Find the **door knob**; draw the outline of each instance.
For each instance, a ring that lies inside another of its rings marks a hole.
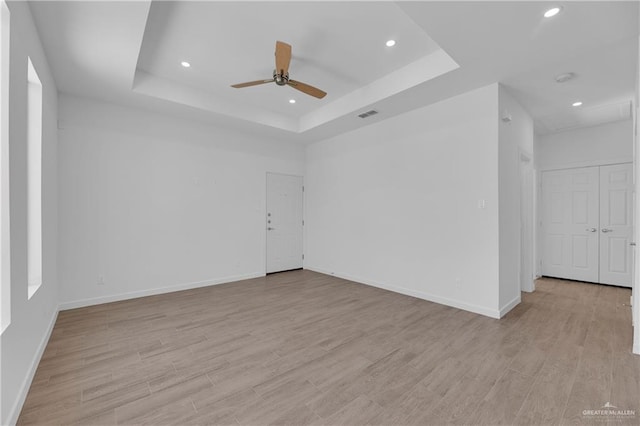
[[[275,230],[275,228],[271,227],[267,227],[267,230],[272,231],[270,230]]]
[[[603,231],[601,232],[605,233],[614,232],[612,231],[614,230],[605,228],[601,230]]]
[[[589,232],[593,232],[591,233],[597,232],[597,229],[595,228],[587,228],[586,231]]]

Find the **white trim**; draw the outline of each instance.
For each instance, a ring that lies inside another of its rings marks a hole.
[[[250,274],[232,276],[196,282],[185,283],[163,287],[144,290],[86,299],[71,301],[60,303],[59,308],[60,311],[101,304],[137,298],[154,295],[162,294],[191,289],[227,283],[266,276],[264,272],[255,272]]]
[[[533,155],[520,147],[518,148],[519,156],[518,170],[519,180],[519,200],[520,222],[520,237],[518,275],[520,283],[520,291],[533,292],[535,288],[535,284],[533,282],[536,271],[535,259],[536,245],[535,240],[536,228],[536,203],[535,198],[536,172]],[[531,187],[530,199],[531,203],[530,219],[531,229],[531,241],[523,241],[522,234],[524,227],[523,191],[524,183],[522,177],[525,163],[528,164],[531,181],[530,183]],[[523,282],[522,278],[523,260],[523,246],[528,245],[531,251],[530,258],[524,260],[530,267],[531,277],[527,279]]]
[[[534,270],[533,268],[534,275],[533,288],[535,292],[535,280],[541,277],[541,261],[542,257],[541,248],[541,231],[542,233],[541,220],[542,215],[541,212],[541,183],[542,175],[541,171],[536,168],[534,163],[534,219]]]
[[[11,409],[7,418],[7,422],[2,424],[14,425],[16,424],[26,398],[40,361],[49,340],[58,316],[58,311],[56,310],[52,316],[48,329],[40,343],[36,352],[24,381],[19,391],[13,407]]]
[[[496,309],[492,309],[436,295],[392,285],[385,284],[366,279],[351,276],[347,274],[332,272],[319,268],[310,266],[305,269],[324,274],[338,277],[347,280],[362,284],[367,285],[402,294],[433,302],[486,316],[496,319],[500,319],[500,311]]]
[[[504,317],[504,315],[505,315],[521,302],[521,296],[519,293],[519,295],[500,309],[500,318]]]
[[[573,163],[562,164],[556,165],[540,165],[539,170],[541,172],[547,171],[579,168],[599,166],[609,165],[624,164],[632,163],[634,158],[617,158],[619,159],[601,160],[592,160]]]
[[[637,344],[633,345],[633,353],[636,354],[640,355],[640,344]]]

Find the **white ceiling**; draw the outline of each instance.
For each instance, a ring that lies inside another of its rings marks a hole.
[[[440,49],[426,33],[393,3],[382,2],[371,4],[354,2],[334,3],[270,3],[152,2],[137,69],[152,75],[207,92],[209,96],[223,98],[226,102],[239,103],[297,118],[370,83]],[[229,86],[234,83],[271,78],[274,68],[274,48],[276,39],[293,45],[290,77],[327,90],[329,95],[321,100],[304,95],[288,87],[284,88],[271,84],[238,90]],[[384,46],[387,39],[396,39],[398,43],[393,49]],[[192,64],[187,70],[179,65],[183,58]],[[288,100],[293,98],[298,102],[293,106],[289,105]]]
[[[557,62],[535,67],[520,74],[508,77],[503,82],[537,120],[535,129],[539,133],[549,133],[587,125],[593,125],[605,122],[630,118],[629,102],[633,96],[633,88],[635,84],[638,43],[635,37],[621,42],[594,48],[585,53],[570,54]],[[555,76],[569,72],[575,72],[575,77],[567,82],[559,83],[555,81]],[[627,113],[622,117],[618,114],[619,104],[625,104]],[[578,101],[584,102],[580,107],[573,107],[572,103]]]
[[[575,126],[590,125],[616,115],[610,111],[633,97],[638,49],[638,6],[636,2],[561,2],[564,12],[549,20],[541,15],[553,3],[541,2],[248,2],[45,2],[30,2],[31,8],[60,91],[113,102],[147,108],[286,139],[308,141],[335,135],[496,81],[505,84],[536,119],[536,131],[547,132]],[[307,97],[290,88],[270,85],[241,89],[230,89],[229,84],[268,77],[272,74],[274,42],[279,39],[293,44],[291,77],[319,87],[330,94],[323,100]],[[553,80],[558,73],[576,72],[576,79],[561,85]],[[381,113],[364,121],[356,114],[374,108]],[[392,50],[383,45],[389,37],[399,41]],[[577,98],[585,103],[580,110],[569,106]],[[194,64],[189,70],[179,66],[183,59]],[[286,102],[292,97],[299,101],[293,106]]]
[[[137,67],[134,90],[145,94],[245,120],[299,133],[326,123],[343,114],[357,111],[373,101],[378,101],[456,68],[456,64],[393,2],[155,2],[151,4]],[[274,66],[275,40],[282,40],[294,46],[290,71],[290,77],[319,87],[329,93],[321,100],[301,94],[290,87],[279,87],[273,84],[240,89],[229,87],[234,83],[271,78]],[[397,40],[397,45],[391,49],[384,44],[389,39]],[[184,59],[192,66],[186,70],[179,64]],[[297,101],[293,106],[288,101],[292,98]]]

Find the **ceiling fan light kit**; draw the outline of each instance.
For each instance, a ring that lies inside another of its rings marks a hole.
[[[279,86],[283,86],[287,85],[308,95],[321,99],[326,96],[326,92],[305,83],[289,79],[289,66],[291,58],[291,45],[277,40],[275,52],[275,63],[276,67],[273,73],[272,79],[259,80],[243,83],[235,84],[230,87],[241,88],[275,82]]]

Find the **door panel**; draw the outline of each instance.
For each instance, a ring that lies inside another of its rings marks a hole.
[[[302,224],[303,216],[303,177],[271,173],[267,173],[267,215],[266,219],[267,247],[266,272],[269,273],[301,268],[303,264],[302,258],[303,250],[303,228]]]
[[[631,287],[632,279],[632,251],[630,246],[633,228],[632,219],[632,203],[633,173],[631,164],[600,166],[600,283]]]
[[[562,234],[549,234],[548,237],[550,241],[549,247],[550,247],[549,259],[545,263],[550,266],[559,267],[563,267],[563,254],[564,250],[563,243],[564,239]]]
[[[597,167],[543,172],[542,176],[543,208],[542,216],[543,228],[543,258],[542,273],[547,276],[593,282],[598,282],[599,276],[598,226],[599,220],[599,171]]]
[[[572,235],[572,243],[573,241],[572,250],[572,267],[577,268],[584,269],[589,268],[589,243],[587,235]]]

